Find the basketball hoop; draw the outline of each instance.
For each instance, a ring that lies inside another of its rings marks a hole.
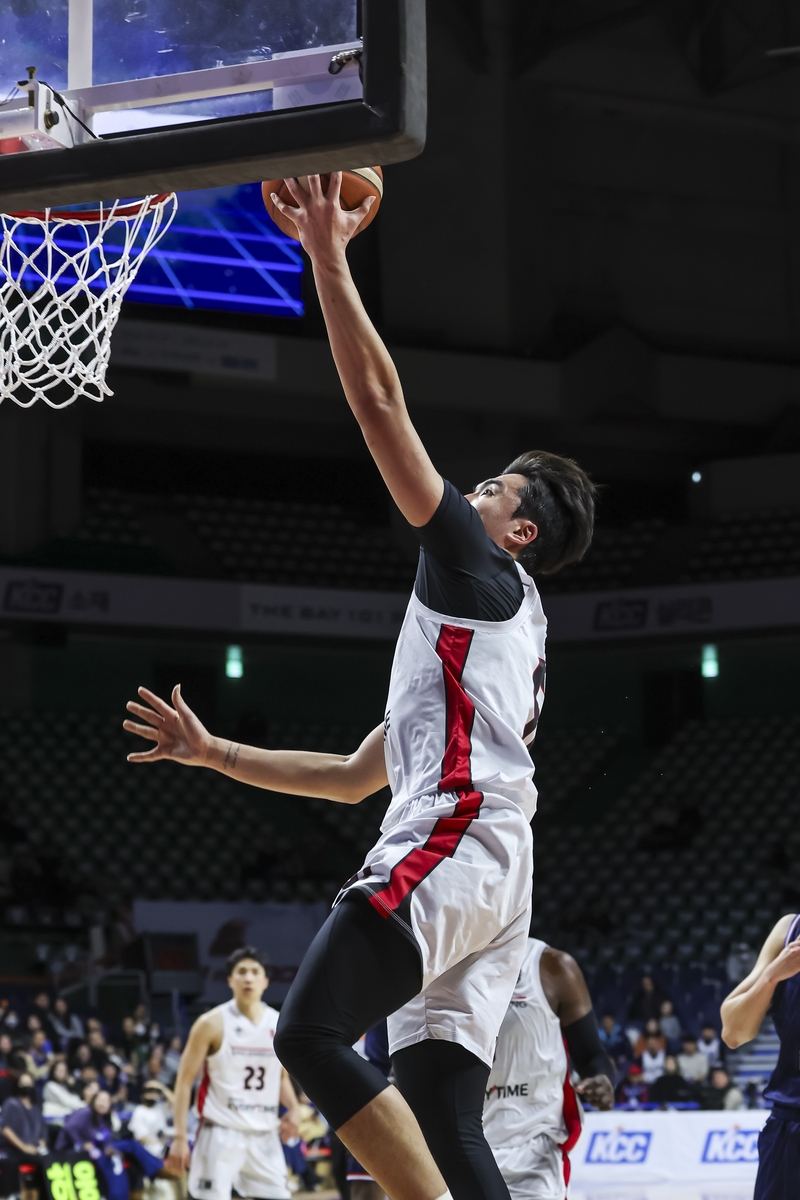
[[[40,400],[54,408],[64,408],[81,396],[98,401],[113,393],[104,380],[110,354],[110,342],[127,288],[132,283],[143,260],[168,229],[178,207],[175,193],[148,196],[136,202],[117,201],[88,211],[48,210],[0,214],[3,239],[0,249],[0,403],[7,398],[26,408]]]

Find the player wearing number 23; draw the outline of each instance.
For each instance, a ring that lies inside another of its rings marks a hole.
[[[228,982],[234,998],[203,1015],[193,1026],[181,1060],[176,1087],[175,1118],[176,1135],[166,1162],[175,1169],[184,1169],[189,1159],[186,1126],[192,1080],[203,1071],[197,1093],[197,1108],[201,1123],[192,1153],[188,1185],[190,1196],[197,1200],[230,1200],[234,1189],[240,1196],[271,1200],[290,1200],[281,1141],[298,1134],[298,1103],[288,1075],[275,1056],[273,1039],[279,1013],[260,1000],[268,982],[265,957],[253,947],[244,947],[231,955],[228,961]],[[280,1104],[288,1110],[283,1118],[278,1117]]]

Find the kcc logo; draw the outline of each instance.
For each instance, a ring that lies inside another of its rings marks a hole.
[[[647,1157],[652,1136],[651,1132],[643,1131],[629,1131],[620,1128],[610,1131],[598,1131],[593,1134],[585,1162],[595,1164],[643,1164]]]
[[[728,1130],[716,1131],[712,1130],[708,1134],[704,1148],[701,1161],[707,1163],[758,1163],[758,1130],[744,1130],[734,1128]]]

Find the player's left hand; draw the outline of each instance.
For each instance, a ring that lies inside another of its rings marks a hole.
[[[299,1107],[290,1109],[281,1117],[279,1125],[279,1132],[280,1140],[284,1143],[299,1135],[299,1131],[301,1114]]]
[[[308,181],[310,192],[306,192],[296,179],[285,179],[285,186],[295,200],[297,208],[287,204],[272,192],[274,206],[295,224],[301,244],[314,261],[331,257],[331,251],[343,254],[346,246],[363,222],[376,198],[368,196],[356,209],[344,210],[340,203],[342,172],[332,172],[330,178],[327,193],[323,192],[320,175],[308,175]]]
[[[614,1090],[610,1080],[606,1075],[601,1074],[596,1076],[584,1079],[576,1085],[575,1090],[595,1108],[604,1111],[612,1109],[614,1105]]]

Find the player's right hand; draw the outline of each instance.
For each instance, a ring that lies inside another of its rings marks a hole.
[[[182,698],[179,683],[172,691],[172,707],[145,687],[139,687],[138,694],[147,705],[129,701],[126,706],[127,710],[143,720],[147,724],[139,724],[127,718],[123,723],[123,729],[156,743],[152,750],[129,753],[127,757],[129,762],[154,762],[163,759],[169,759],[191,766],[205,766],[213,739],[203,725]]]
[[[788,979],[800,973],[800,937],[788,944],[768,967],[770,979],[775,983]]]
[[[181,1178],[189,1167],[191,1154],[186,1137],[174,1136],[168,1152],[164,1160],[164,1171]]]

